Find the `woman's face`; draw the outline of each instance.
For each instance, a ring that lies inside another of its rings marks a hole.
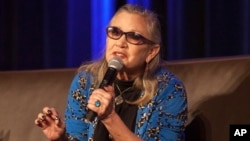
[[[123,34],[119,39],[115,40],[108,37],[106,39],[106,60],[108,61],[114,57],[118,57],[121,58],[124,64],[124,68],[123,70],[128,73],[141,73],[144,71],[146,62],[149,62],[156,54],[152,54],[152,50],[156,47],[152,47],[152,43],[151,45],[148,44],[136,45],[129,43],[126,39],[125,34]],[[113,17],[109,26],[116,27],[120,29],[121,31],[126,32],[135,32],[139,33],[146,38],[150,40],[150,34],[147,29],[147,21],[141,16],[136,14],[132,14],[127,12],[122,12]],[[159,50],[157,50],[157,54],[158,53]]]

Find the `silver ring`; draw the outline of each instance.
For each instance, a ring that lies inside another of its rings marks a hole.
[[[96,100],[95,105],[96,107],[100,107],[101,105],[101,104],[100,100]]]
[[[54,120],[59,120],[59,117],[57,116],[55,116]]]

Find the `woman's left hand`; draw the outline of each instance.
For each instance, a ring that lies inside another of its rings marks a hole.
[[[114,97],[115,95],[114,90],[112,86],[107,86],[103,89],[99,88],[94,90],[91,95],[88,101],[88,103],[87,107],[93,111],[97,113],[98,116],[101,120],[109,117],[110,116],[115,112],[114,109],[113,102],[114,104]]]

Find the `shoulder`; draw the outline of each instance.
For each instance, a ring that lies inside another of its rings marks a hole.
[[[183,83],[175,74],[168,70],[162,67],[156,71],[156,75],[155,73],[158,83],[158,95],[162,95],[165,96],[170,94],[177,93],[182,94],[180,93],[185,93],[185,87]]]
[[[80,70],[82,71],[78,71],[75,75],[72,82],[72,85],[76,85],[82,89],[86,89],[86,86],[87,88],[91,86],[89,85],[93,85],[95,79],[93,75],[89,72],[85,70]]]
[[[173,73],[165,68],[161,67],[159,68],[158,69],[155,74],[158,82],[161,83],[167,82],[170,83],[168,82],[174,83],[178,83],[183,85],[182,80],[181,80]]]

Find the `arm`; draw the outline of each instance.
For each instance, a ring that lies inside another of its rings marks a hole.
[[[130,130],[125,124],[120,117],[115,111],[114,108],[113,103],[114,97],[113,99],[114,93],[113,88],[112,86],[108,86],[103,88],[106,90],[100,89],[98,89],[94,90],[90,97],[88,107],[97,113],[101,122],[102,122],[107,129],[113,140],[118,141],[126,141],[130,140],[135,141],[140,141],[142,140],[138,137],[132,132]],[[96,100],[100,100],[101,104],[101,106],[97,107],[94,104]]]
[[[82,72],[82,73],[76,75],[73,80],[71,85],[70,88],[68,96],[67,105],[65,112],[66,131],[66,135],[69,139],[70,140],[79,140],[83,141],[88,140],[88,130],[90,125],[84,121],[84,117],[86,113],[87,109],[86,110],[87,101],[89,96],[91,85],[91,78],[86,72]]]
[[[85,123],[83,119],[86,112],[86,108],[88,96],[91,91],[91,82],[90,75],[87,75],[87,73],[80,73],[75,76],[71,84],[68,96],[68,101],[67,106],[65,112],[65,117],[66,125],[65,123],[54,108],[44,107],[42,112],[38,114],[38,118],[34,121],[36,125],[40,127],[47,138],[52,141],[65,141],[72,140],[76,141],[80,140],[83,141],[87,141],[87,140],[89,136],[87,135],[91,129],[89,125],[90,124]],[[66,127],[66,132],[65,129],[65,125]]]
[[[174,89],[169,91],[172,92],[168,95],[166,99],[163,103],[163,105],[165,105],[162,112],[163,113],[163,117],[159,119],[163,124],[162,129],[166,131],[164,131],[161,133],[159,133],[163,135],[161,136],[167,139],[165,140],[169,140],[178,141],[185,140],[185,124],[187,120],[187,100],[186,93],[184,87],[184,86],[179,83],[175,83],[172,89]]]

